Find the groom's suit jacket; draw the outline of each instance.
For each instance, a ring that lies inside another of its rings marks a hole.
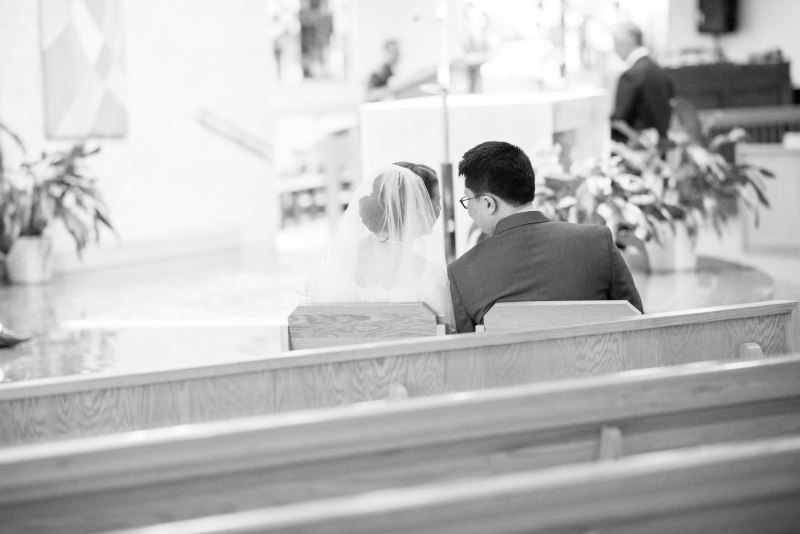
[[[483,241],[447,267],[457,332],[471,332],[496,301],[626,300],[643,312],[641,300],[630,272],[607,227],[553,221],[538,211],[529,211],[512,215],[501,220],[497,225],[493,236]]]

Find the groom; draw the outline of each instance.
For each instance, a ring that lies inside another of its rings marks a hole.
[[[491,237],[483,241],[448,266],[448,274],[457,332],[472,332],[495,302],[508,301],[601,300],[626,300],[642,312],[642,303],[630,272],[607,227],[552,221],[531,206],[534,196],[534,172],[528,157],[520,148],[505,142],[489,141],[476,146],[465,153],[457,169],[465,180],[465,197],[459,201],[483,232]]]

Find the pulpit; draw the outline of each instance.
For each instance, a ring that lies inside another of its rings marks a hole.
[[[507,94],[455,94],[447,98],[449,160],[455,167],[465,151],[483,141],[494,140],[510,142],[520,147],[534,160],[537,153],[551,149],[555,140],[559,140],[569,153],[569,158],[576,160],[603,155],[607,149],[609,125],[609,101],[604,91],[595,89]],[[438,171],[445,155],[444,112],[440,95],[364,104],[360,107],[362,158],[364,180],[387,162],[408,161],[427,164]],[[460,256],[468,247],[468,238],[471,221],[455,200],[463,196],[463,179],[454,176],[454,195],[456,234],[456,253]]]

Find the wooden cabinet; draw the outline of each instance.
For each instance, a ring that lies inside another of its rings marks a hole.
[[[792,88],[788,63],[760,64],[745,64],[719,63],[715,64],[693,65],[667,69],[675,84],[676,93],[689,99],[696,108],[700,109],[757,106],[771,106],[792,104]]]

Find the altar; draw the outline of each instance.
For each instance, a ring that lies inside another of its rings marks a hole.
[[[537,154],[552,149],[555,140],[567,147],[569,159],[576,160],[601,156],[607,151],[609,133],[609,104],[605,91],[598,89],[503,94],[454,94],[447,97],[448,131],[448,160],[454,167],[453,187],[456,234],[456,254],[460,256],[466,249],[471,221],[466,212],[458,206],[457,199],[463,196],[463,180],[457,176],[457,165],[464,152],[482,142],[492,140],[509,142],[522,148],[535,163]],[[360,109],[362,166],[364,179],[368,179],[382,166],[393,161],[409,161],[428,165],[440,172],[445,152],[444,114],[441,95],[363,104]]]

